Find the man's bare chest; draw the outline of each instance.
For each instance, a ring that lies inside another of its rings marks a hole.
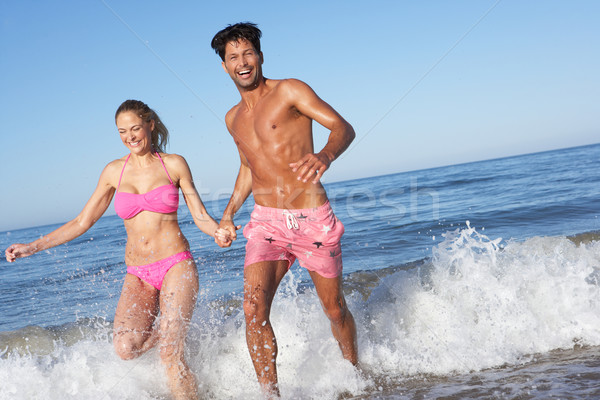
[[[288,110],[275,106],[269,107],[268,104],[260,107],[256,106],[253,110],[238,114],[234,120],[233,127],[235,134],[238,139],[257,143],[258,144],[271,141],[278,137],[284,136],[297,121],[297,117]]]

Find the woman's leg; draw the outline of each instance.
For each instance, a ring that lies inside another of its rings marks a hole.
[[[113,342],[116,353],[121,358],[125,360],[136,358],[155,345],[157,337],[156,330],[152,327],[158,313],[158,305],[159,291],[152,286],[144,282],[134,275],[126,274],[120,298],[117,307],[115,315],[113,333]]]
[[[197,298],[198,288],[198,275],[195,263],[191,258],[177,264],[168,271],[163,281],[159,297],[161,316],[159,323],[159,347],[161,360],[166,367],[169,386],[175,399],[198,399],[196,379],[184,359],[184,349],[185,341]]]

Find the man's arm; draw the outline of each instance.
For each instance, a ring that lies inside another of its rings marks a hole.
[[[298,80],[290,79],[286,81],[286,95],[291,97],[291,103],[303,114],[309,118],[317,122],[330,131],[328,142],[320,152],[313,154],[307,154],[297,162],[289,164],[294,172],[298,172],[298,179],[305,182],[312,178],[312,183],[317,183],[333,161],[339,157],[349,146],[355,137],[355,133],[353,127],[327,103],[318,97],[314,91],[306,84]]]
[[[219,224],[220,228],[228,230],[230,233],[231,240],[236,240],[237,236],[236,230],[241,228],[241,226],[236,226],[233,221],[234,215],[241,207],[252,191],[252,175],[247,161],[244,155],[239,151],[241,161],[239,170],[232,195],[223,213],[222,219]]]

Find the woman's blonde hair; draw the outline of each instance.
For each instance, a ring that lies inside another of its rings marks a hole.
[[[169,132],[165,125],[164,125],[155,111],[151,109],[148,105],[138,100],[125,100],[118,108],[115,114],[115,120],[122,112],[132,112],[139,116],[143,121],[148,122],[154,119],[154,128],[151,134],[151,142],[154,150],[160,152],[164,152],[168,141]]]

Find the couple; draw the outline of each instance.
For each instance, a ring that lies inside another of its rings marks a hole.
[[[104,214],[114,196],[115,212],[123,218],[127,234],[125,257],[127,270],[114,321],[113,341],[116,353],[123,359],[133,359],[158,344],[161,360],[165,366],[171,392],[176,399],[197,398],[197,383],[184,358],[184,342],[197,298],[198,274],[189,246],[179,227],[177,216],[180,189],[196,225],[223,247],[230,246],[238,233],[232,218],[252,192],[256,205],[243,232],[247,239],[244,278],[244,308],[247,344],[261,388],[267,397],[279,396],[276,367],[277,345],[269,319],[271,305],[279,283],[296,258],[309,272],[344,358],[357,365],[356,329],[342,292],[342,264],[340,240],[345,228],[332,212],[320,179],[331,163],[349,146],[355,135],[352,127],[332,108],[317,96],[309,86],[298,80],[274,80],[265,78],[262,73],[263,55],[260,49],[261,31],[252,23],[240,23],[229,26],[216,34],[211,44],[241,94],[241,101],[226,114],[226,125],[238,148],[241,164],[232,195],[219,225],[207,212],[194,185],[190,170],[184,158],[178,155],[164,153],[168,131],[154,111],[141,101],[127,100],[117,109],[115,120],[122,141],[130,153],[109,163],[102,172],[96,189],[79,215],[65,225],[29,244],[13,244],[4,252],[9,262],[67,242],[83,234]],[[331,130],[329,141],[319,153],[313,153],[312,120]],[[162,315],[155,326],[159,310]]]

